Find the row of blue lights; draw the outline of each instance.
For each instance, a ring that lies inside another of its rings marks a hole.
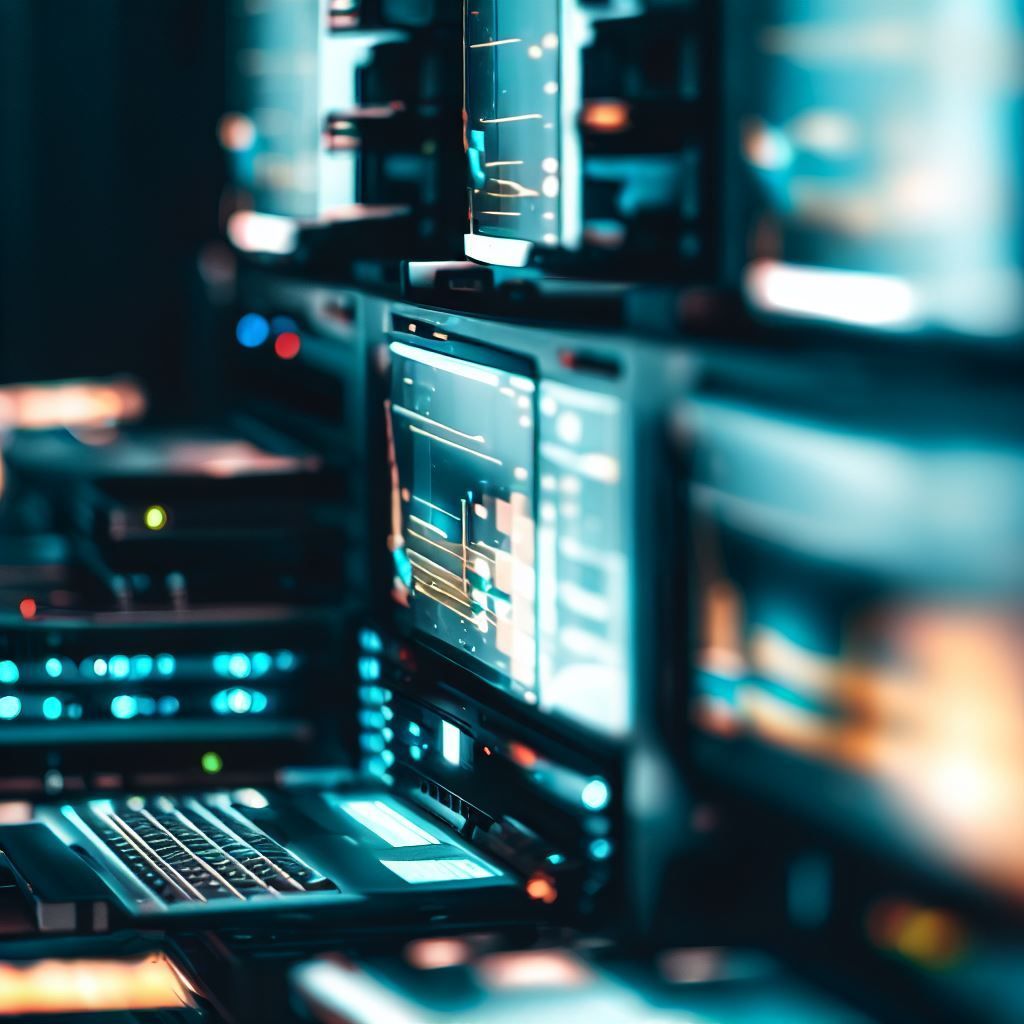
[[[39,713],[44,720],[55,721],[64,717],[71,719],[76,719],[82,716],[82,706],[74,703],[66,704],[59,696],[51,695],[42,699],[39,709]],[[11,721],[20,717],[25,713],[25,707],[22,698],[14,694],[6,694],[0,698],[0,720]]]
[[[267,695],[259,691],[240,687],[233,687],[219,692],[212,697],[211,706],[214,712],[220,715],[237,714],[259,714],[267,709],[269,702]]]
[[[296,667],[297,659],[292,651],[282,650],[273,654],[263,651],[247,653],[241,652],[222,652],[215,655],[212,661],[213,670],[218,676],[242,680],[251,677],[260,677],[275,669],[281,672],[290,672]]]
[[[167,696],[156,698],[145,696],[126,694],[121,694],[112,699],[110,705],[111,716],[120,720],[129,720],[139,717],[151,717],[156,715],[166,717],[170,717],[178,713],[181,704],[175,696]]]
[[[109,678],[117,680],[148,678],[153,675],[167,677],[174,675],[176,668],[176,659],[171,654],[163,653],[154,656],[143,654],[133,655],[115,654],[108,657],[89,657],[82,660],[77,667],[80,675],[95,678]],[[76,667],[72,659],[50,656],[43,664],[44,673],[53,680],[65,677],[74,672]],[[17,681],[20,677],[20,671],[12,661],[0,662],[0,682],[8,683]]]
[[[71,659],[51,656],[43,662],[43,670],[48,679],[72,678],[76,670],[84,677],[119,681],[148,679],[154,676],[169,678],[174,675],[178,667],[175,656],[163,652],[154,656],[146,654],[114,654],[107,657],[96,656],[84,658],[77,667]],[[248,652],[221,652],[212,657],[213,672],[222,677],[240,679],[265,675],[273,669],[282,672],[291,672],[297,666],[297,658],[291,650],[280,650],[273,653],[265,651]],[[22,669],[11,659],[0,660],[0,684],[13,685],[22,679]]]

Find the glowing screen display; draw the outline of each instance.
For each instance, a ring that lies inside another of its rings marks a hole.
[[[394,341],[392,345],[392,382],[388,413],[391,454],[391,549],[394,573],[393,592],[396,600],[412,608],[415,628],[485,667],[488,679],[527,702],[537,703],[536,597],[534,515],[535,383],[528,377]]]
[[[467,5],[465,21],[466,57],[466,142],[469,171],[470,204],[475,233],[527,240],[546,247],[559,244],[560,200],[560,72],[559,3],[552,0],[485,0]]]

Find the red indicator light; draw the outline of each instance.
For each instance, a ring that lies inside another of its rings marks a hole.
[[[514,741],[508,744],[507,750],[510,758],[514,763],[523,768],[528,769],[532,768],[537,764],[538,758],[537,754],[531,748]]]
[[[27,597],[20,602],[19,607],[20,612],[23,618],[30,619],[36,615],[37,611],[37,603],[33,598]]]
[[[301,348],[301,340],[298,334],[291,332],[286,332],[279,335],[274,344],[274,350],[276,355],[283,360],[289,360],[293,359],[298,355]]]

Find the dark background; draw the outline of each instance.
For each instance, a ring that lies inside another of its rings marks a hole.
[[[224,109],[224,2],[211,0],[0,0],[0,382],[129,371],[144,378],[158,412],[183,409],[193,391],[196,358],[190,353],[203,312],[196,257],[204,243],[216,238],[224,168],[216,137],[216,121]]]

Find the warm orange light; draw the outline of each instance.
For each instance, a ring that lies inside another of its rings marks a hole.
[[[538,760],[538,756],[531,748],[514,741],[508,744],[508,754],[511,760],[521,767],[529,769],[535,766]]]
[[[37,603],[32,597],[26,597],[19,603],[19,610],[23,618],[30,619],[36,615],[37,611]]]
[[[548,877],[539,874],[531,877],[526,884],[526,893],[533,900],[549,905],[554,903],[558,897],[557,889]]]
[[[622,132],[630,128],[630,106],[622,100],[606,99],[588,101],[583,108],[581,119],[581,125],[590,132],[613,134]]]
[[[152,954],[139,960],[99,960],[95,959],[43,960],[21,966],[0,963],[0,1007],[4,1016],[17,1016],[25,1014],[63,1014],[192,1007],[196,1005],[182,976],[163,954]]]

